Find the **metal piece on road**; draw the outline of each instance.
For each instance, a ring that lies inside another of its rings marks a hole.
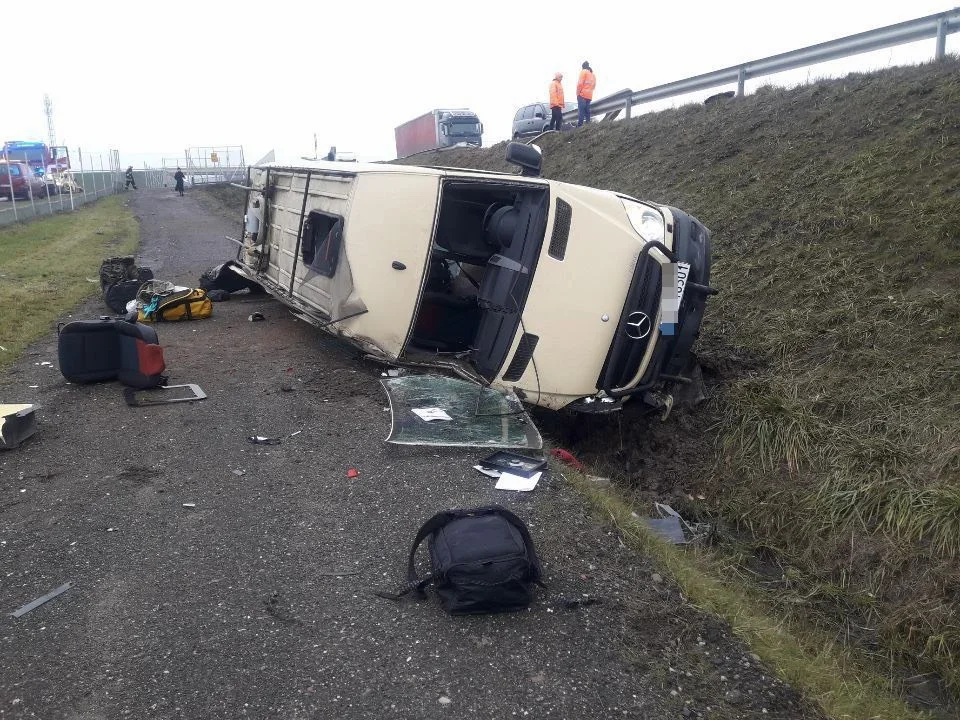
[[[208,398],[205,393],[197,384],[181,384],[169,386],[160,386],[151,390],[139,390],[129,387],[124,389],[124,397],[127,405],[137,407],[197,401]],[[181,388],[187,388],[191,395],[182,396],[177,393],[171,393],[174,397],[158,397],[158,395],[165,395],[167,391],[176,390]]]
[[[12,614],[13,618],[18,618],[62,594],[72,587],[72,582],[67,582],[50,592],[15,610]]]

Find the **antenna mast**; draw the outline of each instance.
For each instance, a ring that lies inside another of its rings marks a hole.
[[[53,105],[49,95],[44,93],[44,108],[47,119],[48,133],[48,138],[49,146],[52,147],[56,145],[56,138],[53,117]]]

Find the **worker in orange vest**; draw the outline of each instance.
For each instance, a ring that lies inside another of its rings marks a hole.
[[[550,107],[552,112],[552,116],[550,125],[550,129],[560,131],[563,123],[562,114],[564,106],[564,96],[562,84],[563,75],[557,71],[549,87]]]
[[[595,87],[595,76],[588,61],[583,61],[582,66],[577,85],[578,119],[578,127],[582,126],[584,122],[590,123],[590,107]]]

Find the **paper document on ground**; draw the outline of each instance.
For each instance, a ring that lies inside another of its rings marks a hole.
[[[526,492],[534,489],[542,475],[542,470],[529,478],[511,474],[506,472],[502,472],[496,485],[496,489]]]
[[[441,408],[413,408],[412,412],[425,421],[449,421],[453,419]]]

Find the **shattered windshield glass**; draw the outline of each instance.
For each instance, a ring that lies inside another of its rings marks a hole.
[[[508,395],[464,380],[432,375],[411,375],[381,381],[389,398],[392,426],[387,441],[395,444],[506,448],[542,449],[542,439],[539,432],[514,394]]]

